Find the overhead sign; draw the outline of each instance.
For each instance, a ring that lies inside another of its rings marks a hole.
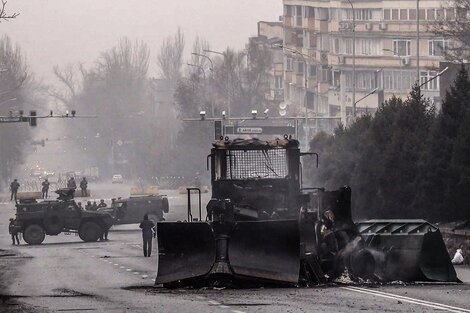
[[[19,122],[21,121],[21,117],[0,117],[0,122],[4,123],[13,122]]]
[[[229,135],[283,135],[287,134],[288,135],[295,135],[296,131],[295,126],[265,125],[267,126],[248,126],[226,125],[224,134]]]

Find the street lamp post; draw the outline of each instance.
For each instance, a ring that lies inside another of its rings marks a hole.
[[[194,52],[193,52],[190,54],[197,56],[199,56],[205,58],[210,62],[211,66],[209,70],[210,70],[212,74],[213,73],[213,69],[214,69],[213,63],[211,59],[211,58],[206,55]]]
[[[355,13],[355,9],[351,1],[352,0],[347,0],[350,5],[352,10],[353,22],[352,28],[353,36],[353,55],[352,59],[353,65],[352,63],[353,69],[352,68],[353,74],[353,90],[352,101],[353,105],[352,109],[353,117],[354,119],[356,116],[356,100],[355,102],[356,94],[356,35],[355,31],[356,23]]]
[[[202,70],[204,78],[205,81],[206,79],[206,74],[204,68],[202,66],[194,64],[187,63],[185,64],[191,67],[195,67],[201,70]]]
[[[224,53],[216,51],[210,50],[202,50],[207,53],[212,53],[222,55],[224,58],[224,60],[227,65],[227,85],[228,83],[227,90],[227,98],[228,96],[227,103],[227,110],[228,116],[230,119],[231,113],[231,87],[232,89],[231,82],[231,74],[228,70],[228,62],[227,55]],[[211,63],[212,66],[212,61],[209,59]]]

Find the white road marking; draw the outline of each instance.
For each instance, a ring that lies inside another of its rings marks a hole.
[[[130,268],[127,269],[125,270],[129,272],[132,271],[132,269],[128,269]]]
[[[122,269],[126,268],[124,266],[120,266],[121,270]]]
[[[112,264],[115,266],[119,266],[120,265],[116,263]]]
[[[219,307],[221,308],[228,309],[231,307],[224,305],[220,305]]]
[[[220,305],[222,304],[216,301],[210,300],[208,302],[213,305]]]
[[[427,307],[432,307],[430,308],[438,309],[450,312],[466,312],[470,313],[470,310],[458,307],[452,306],[447,305],[439,303],[412,298],[389,293],[362,288],[356,287],[341,287],[341,288],[357,292],[381,297],[391,299],[398,300]]]
[[[148,275],[142,275],[143,280],[144,279],[148,277]]]
[[[133,272],[134,275],[138,275],[140,273],[138,272]]]
[[[238,310],[232,310],[233,313],[246,313],[246,312]]]

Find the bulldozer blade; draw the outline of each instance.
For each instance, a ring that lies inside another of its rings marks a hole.
[[[422,281],[453,282],[459,282],[454,268],[452,264],[439,229],[435,226],[423,220],[373,220],[357,223],[357,226],[368,247],[384,252],[385,258],[385,264],[378,276],[383,278],[383,280]]]
[[[241,278],[255,279],[262,280],[293,284],[298,283],[300,266],[299,253],[300,245],[298,224],[296,220],[283,220],[281,221],[257,221],[237,222],[232,230],[228,252],[231,268],[235,275]]]
[[[215,241],[213,232],[211,227],[208,223],[200,222],[161,222],[157,224],[158,245],[159,257],[157,275],[155,284],[173,283],[182,280],[188,280],[204,276],[209,273],[214,262],[215,256]]]

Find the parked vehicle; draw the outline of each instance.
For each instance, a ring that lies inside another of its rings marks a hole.
[[[73,189],[65,188],[56,191],[59,196],[57,200],[47,200],[38,202],[36,199],[25,199],[16,204],[16,221],[22,232],[24,240],[29,244],[34,245],[41,244],[44,240],[46,235],[54,236],[64,232],[77,233],[82,240],[86,242],[93,242],[98,240],[103,232],[109,229],[113,224],[113,219],[111,215],[105,212],[90,212],[79,208],[73,199]]]
[[[118,199],[113,201],[110,207],[101,208],[97,210],[101,212],[106,212],[110,214],[114,217],[114,224],[120,225],[121,224],[129,224],[138,223],[142,221],[144,215],[147,214],[150,220],[154,222],[163,221],[165,220],[163,214],[169,212],[169,204],[167,196],[155,195],[151,195],[149,196],[139,196],[122,199]]]
[[[123,176],[119,174],[114,174],[116,175],[113,175],[112,180],[113,185],[115,183],[123,183]]]

